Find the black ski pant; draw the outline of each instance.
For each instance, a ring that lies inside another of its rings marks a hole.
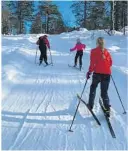
[[[100,83],[101,95],[101,97],[103,101],[104,106],[108,111],[110,108],[108,93],[108,89],[110,81],[110,76],[109,74],[105,74],[93,73],[92,82],[91,86],[90,87],[89,102],[88,102],[90,107],[93,108],[95,96],[96,94],[96,89],[99,83]]]
[[[43,59],[45,63],[48,64],[47,59],[47,48],[45,47],[39,47],[41,53],[40,56],[40,61],[42,64]]]
[[[77,51],[75,58],[75,65],[77,65],[77,61],[79,57],[79,65],[82,66],[82,61],[83,51]]]

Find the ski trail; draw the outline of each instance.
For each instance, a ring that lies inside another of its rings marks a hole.
[[[112,116],[112,120],[111,118],[110,120],[113,125],[116,136],[116,142],[115,140],[116,144],[116,147],[113,143],[113,146],[119,150],[122,149],[124,150],[127,149],[127,144],[126,146],[127,142],[127,133],[125,132],[127,128],[127,127],[122,119],[120,115],[118,115],[115,111],[113,118]],[[118,129],[116,126],[114,125],[118,125]],[[122,138],[121,140],[119,139]],[[123,117],[123,114],[122,115]]]
[[[31,129],[27,131],[24,138],[22,140],[19,145],[17,143],[17,149],[23,148],[22,147],[23,144],[31,134],[33,130],[36,126],[35,124],[32,128],[29,128]]]
[[[30,108],[25,114],[23,118],[21,124],[20,122],[20,127],[18,129],[16,134],[15,135],[15,139],[13,144],[11,145],[13,146],[10,146],[9,150],[13,150],[14,147],[15,149],[16,144],[19,143],[18,140],[22,134],[22,131],[24,127],[25,121],[26,123],[27,116],[30,110]]]
[[[12,95],[11,95],[10,100],[14,100],[12,97],[15,97],[15,101],[16,99],[16,101],[11,102],[14,103],[10,106],[9,104],[9,110],[14,110],[14,106],[16,106],[16,103],[22,102],[23,98],[21,93],[21,95],[17,95],[16,93],[16,98],[15,95],[15,93],[14,96]],[[34,98],[34,93],[33,93],[35,89],[33,88],[34,87],[30,88],[27,94],[28,95],[23,96],[26,97],[26,100],[33,100],[34,102],[35,97]],[[20,138],[19,134],[18,133],[17,131],[15,135],[17,136],[15,136],[16,138],[15,143],[14,141],[14,146],[13,144],[11,148],[15,148],[15,144],[18,142],[18,138]],[[38,77],[38,75],[34,82],[37,86],[38,84],[38,79],[39,81]],[[22,125],[25,123],[22,124],[21,122],[21,125],[19,129],[18,128],[19,133],[22,129]],[[14,93],[14,89],[12,90],[12,94]],[[28,80],[26,78],[26,80],[24,82]],[[22,108],[19,109],[22,110]],[[31,106],[33,105],[32,103]],[[32,99],[33,97],[34,99]]]
[[[93,143],[93,148],[95,148],[97,150],[107,150],[105,149],[106,143],[105,136],[107,132],[105,131],[104,130],[104,123],[102,121],[106,120],[104,119],[104,115],[100,116],[102,115],[98,116],[97,116],[101,123],[101,125],[99,129],[97,128],[92,129]],[[102,138],[100,140],[100,144],[98,139],[97,141],[97,136],[98,137]],[[106,122],[105,124],[107,124]],[[110,135],[109,137],[111,137]],[[107,130],[107,127],[106,128]],[[109,134],[109,131],[108,132]]]
[[[34,104],[34,107],[32,104],[32,109],[33,107],[32,112],[34,109],[34,112],[37,112],[40,107],[45,99],[46,99],[46,92],[44,90],[44,86],[42,85],[45,85],[46,81],[46,79],[44,79],[42,80],[41,76],[42,78],[42,73],[40,68],[39,79],[38,77],[38,82],[40,86],[37,86],[38,93],[37,91],[36,97],[33,102],[33,105],[35,102],[36,106],[36,108]],[[42,91],[45,92],[42,96]],[[38,103],[39,104],[36,103],[37,101]],[[42,97],[43,95],[43,99]]]
[[[36,125],[35,125],[29,130],[28,130],[25,136],[22,140],[18,146],[17,144],[17,148],[20,148],[27,138],[32,132],[35,126],[36,128]],[[33,106],[35,101],[37,96],[38,96],[38,95],[37,91],[36,93],[33,92],[35,92],[33,88],[33,91],[31,91],[32,96],[31,97],[32,102],[31,109]],[[36,86],[37,84],[36,90],[38,90],[38,88],[42,85],[38,82],[40,82],[39,79],[40,79],[40,75],[41,69],[40,69],[36,80],[35,81]],[[33,99],[32,100],[32,98],[33,98]]]
[[[35,88],[36,87],[33,87],[29,88],[28,93],[27,91],[27,95],[23,95],[21,92],[20,96],[17,91],[17,87],[18,88],[20,84],[13,87],[11,91],[7,96],[2,102],[3,105],[2,106],[4,110],[13,110],[14,106],[19,106],[19,105],[22,101],[22,106],[20,106],[20,111],[24,105],[23,103],[23,99],[24,101],[26,100],[30,100],[26,102],[31,102],[31,99],[34,94],[33,95]],[[21,85],[21,90],[24,89],[25,86],[26,88],[25,83],[27,83],[27,78],[26,78],[23,84],[25,85]],[[38,83],[38,76],[37,76],[34,82],[35,85],[39,84]],[[8,97],[10,100],[11,101],[8,101]],[[7,104],[9,105],[6,105]]]
[[[90,124],[89,122],[86,126],[86,119],[84,119],[85,121],[84,120],[85,124],[85,125],[82,126],[80,130],[83,134],[83,140],[84,144],[83,142],[84,146],[84,150],[92,150],[93,149],[92,140],[92,134],[90,128],[88,127]]]
[[[77,124],[75,124],[73,125],[78,128],[74,129],[73,128],[74,132],[68,132],[64,135],[66,135],[66,147],[65,145],[64,150],[80,150],[78,149],[82,150],[86,150],[86,147],[83,142],[84,142],[84,137],[83,133],[80,129],[82,128],[80,127],[84,125],[79,124],[81,125]]]
[[[105,134],[103,128],[102,119],[103,121],[103,116],[101,116],[100,106],[99,108],[98,104],[99,105],[98,101],[95,100],[95,104],[93,110],[99,120],[101,124],[101,126],[97,125],[98,124],[93,122],[92,125],[91,131],[92,137],[92,143],[93,149],[100,150],[102,149],[103,151],[105,149],[105,145],[104,144],[106,143],[104,138],[105,136]],[[99,144],[99,140],[96,138],[98,137],[102,138],[101,139]]]
[[[42,106],[42,103],[44,104],[43,105],[45,108],[44,109],[44,113],[47,113],[47,110],[50,104],[51,107],[51,102],[53,102],[54,101],[56,97],[55,98],[56,94],[56,91],[50,90],[49,91],[49,95],[50,93],[49,97],[48,97],[42,100],[44,101],[40,103],[40,105],[38,107],[38,112]],[[45,81],[44,86],[41,87],[45,87],[45,84],[50,83],[50,85],[53,81],[54,77],[50,78],[52,77],[51,76],[47,77],[47,81]],[[61,93],[57,93],[57,99],[60,99],[58,98],[60,94],[60,98],[64,99],[63,98],[63,95],[62,97]],[[57,77],[55,82],[54,80],[55,83],[59,83],[58,79]],[[58,116],[58,119],[61,120],[62,119],[61,116]],[[53,109],[56,113],[56,110],[53,106]],[[64,136],[62,136],[62,141],[64,138]],[[59,126],[62,128],[62,125]],[[48,101],[48,99],[50,100],[52,101]],[[58,132],[61,133],[61,132],[62,131]],[[45,88],[40,88],[43,89]],[[82,138],[82,133],[81,136]],[[46,104],[45,102],[46,100]],[[57,126],[58,128],[58,125]],[[54,138],[54,135],[53,136]],[[50,142],[50,139],[49,140]],[[66,145],[66,142],[65,143]]]
[[[20,42],[24,43],[27,42],[28,44],[28,38],[25,37],[25,42],[23,37],[19,37],[23,39],[18,41],[18,37],[12,37],[9,39],[13,38],[17,41],[12,47],[12,39],[10,42],[11,49],[14,51],[13,53],[6,47],[4,51],[5,54],[4,61],[9,67],[14,65],[14,71],[16,71],[17,75],[16,79],[12,78],[8,83],[13,87],[9,87],[11,91],[5,97],[2,103],[3,115],[4,116],[3,121],[2,128],[3,136],[3,149],[9,148],[9,150],[19,149],[22,150],[97,150],[112,150],[127,149],[127,140],[126,142],[127,135],[126,130],[127,126],[124,119],[121,115],[114,112],[114,116],[110,119],[117,138],[113,139],[111,135],[107,124],[104,116],[100,108],[97,100],[95,100],[94,112],[101,123],[101,126],[98,126],[96,122],[90,114],[84,104],[80,103],[79,110],[77,114],[72,128],[75,131],[72,133],[68,132],[71,123],[78,103],[78,100],[76,96],[77,92],[80,95],[83,89],[86,79],[86,74],[87,68],[89,64],[89,49],[91,49],[91,43],[87,41],[88,37],[84,36],[83,38],[88,46],[89,45],[88,49],[84,54],[83,59],[84,71],[78,71],[70,68],[66,65],[68,64],[67,60],[68,58],[71,64],[71,59],[74,60],[75,55],[71,58],[67,53],[66,47],[62,48],[64,42],[65,46],[69,42],[73,43],[74,39],[74,35],[70,35],[72,39],[68,39],[68,42],[61,38],[65,35],[60,35],[58,37],[50,36],[52,41],[52,45],[55,49],[53,51],[53,56],[54,66],[50,66],[46,67],[36,65],[32,65],[34,57],[33,48],[34,44],[27,46],[19,45]],[[87,102],[90,88],[91,80],[93,79],[89,79],[83,95],[83,99]],[[63,41],[59,41],[61,46],[56,47],[55,42],[61,39]],[[9,56],[12,61],[7,62],[6,58]],[[122,73],[124,68],[122,64],[118,67],[122,67],[120,73]],[[13,48],[16,43],[17,48]],[[7,78],[5,73],[4,80]],[[11,76],[15,75],[13,71]],[[112,95],[115,100],[114,93]],[[37,37],[35,34],[35,41]],[[7,38],[8,42],[9,42],[8,36]],[[18,48],[22,46],[24,48]],[[48,59],[50,60],[49,56],[48,54]],[[109,87],[112,87],[111,83]],[[5,88],[9,88],[6,85]],[[120,74],[119,78],[122,77]],[[17,57],[19,59],[14,59]],[[123,74],[124,76],[128,74]]]

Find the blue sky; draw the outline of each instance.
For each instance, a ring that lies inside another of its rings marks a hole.
[[[72,9],[69,7],[71,6],[73,2],[71,1],[53,1],[53,3],[57,5],[59,10],[62,15],[64,22],[68,24],[68,26],[74,27],[75,25],[75,18],[73,12],[72,14]],[[38,9],[38,1],[37,2],[36,0],[35,5]],[[29,32],[30,27],[25,27],[27,28],[27,32]],[[26,22],[29,24],[32,24],[28,22]]]
[[[71,6],[73,2],[71,1],[53,1],[53,3],[55,3],[58,7],[62,15],[65,22],[68,22],[68,25],[73,26],[75,25],[75,19],[74,14],[73,14],[71,9],[70,6]]]
[[[75,24],[75,18],[73,12],[72,14],[72,9],[69,7],[71,6],[73,2],[71,1],[52,1],[53,3],[57,5],[59,10],[63,17],[63,19],[67,24],[67,21],[69,26],[74,26]],[[35,5],[38,9],[38,1],[37,2],[36,0]]]

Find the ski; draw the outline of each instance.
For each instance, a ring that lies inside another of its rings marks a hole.
[[[53,65],[53,63],[49,63],[49,64],[43,66],[46,67],[50,65],[54,66]]]
[[[98,125],[102,125],[101,124],[96,116],[92,110],[88,107],[86,102],[77,94],[78,99],[85,104],[85,105],[91,113],[93,117],[96,121]]]
[[[111,134],[113,138],[116,138],[115,134],[113,129],[109,118],[106,114],[104,109],[103,104],[101,100],[102,99],[99,99],[99,103],[103,112],[107,123]]]
[[[72,66],[74,65],[69,65],[68,63],[68,66],[78,70],[80,71],[83,70],[77,67]]]
[[[38,64],[40,67],[42,64],[44,68],[45,67],[48,67],[46,66],[52,65],[53,67],[53,63],[50,63],[46,65],[43,65],[43,64],[42,62],[41,64],[39,63]]]

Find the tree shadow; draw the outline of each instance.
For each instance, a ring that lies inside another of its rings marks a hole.
[[[75,114],[76,106],[77,104],[78,102],[76,100],[76,98],[75,96],[71,103],[67,109],[50,112],[38,113],[32,113],[31,114],[30,109],[23,113],[24,112],[15,112],[7,111],[3,110],[2,113],[2,121],[11,122],[17,122],[21,124],[24,122],[28,123],[39,124],[71,124],[73,118],[74,112]],[[81,115],[78,110],[77,115],[75,119],[75,122],[73,123],[78,124],[85,124],[85,118],[81,116]],[[94,119],[91,117],[86,117],[86,121],[89,122],[90,122]],[[45,119],[37,119],[40,117],[45,117]],[[57,118],[51,119],[48,118],[51,117],[49,118],[54,117],[56,117]]]

